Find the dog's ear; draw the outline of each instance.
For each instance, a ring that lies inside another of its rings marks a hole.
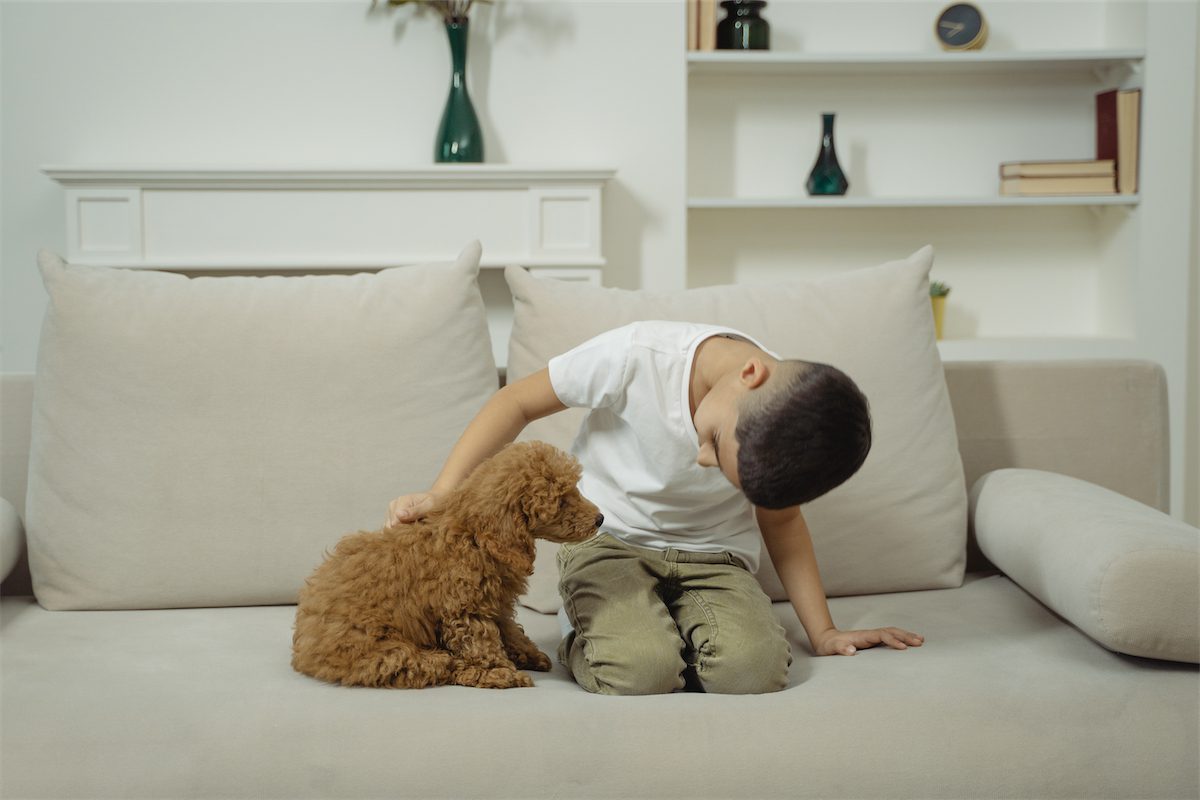
[[[532,528],[559,517],[564,497],[570,494],[580,479],[581,469],[574,457],[544,442],[536,441],[530,443],[522,475],[524,490],[518,499],[520,510]]]
[[[533,537],[525,520],[518,514],[511,511],[501,511],[475,532],[475,537],[481,548],[494,560],[502,564],[514,573],[520,575],[532,575],[536,550]]]
[[[532,529],[555,517],[561,504],[562,496],[548,480],[540,479],[528,485],[529,491],[518,498],[517,510],[527,528]]]
[[[476,537],[482,547],[491,557],[519,574],[532,574],[535,551],[533,530],[559,516],[564,497],[573,489],[580,477],[580,467],[573,457],[544,442],[532,441],[508,445],[490,460],[489,468],[472,481],[469,501],[478,512],[472,515],[479,525]]]

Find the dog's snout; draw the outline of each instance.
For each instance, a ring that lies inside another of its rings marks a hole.
[[[604,519],[604,515],[601,513],[597,513],[595,520],[595,526],[597,529],[601,527],[603,523]]]

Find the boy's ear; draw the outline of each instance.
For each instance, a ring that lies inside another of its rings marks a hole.
[[[766,364],[759,358],[750,358],[743,366],[740,372],[739,377],[741,381],[747,388],[752,389],[758,388],[767,379],[770,371]]]

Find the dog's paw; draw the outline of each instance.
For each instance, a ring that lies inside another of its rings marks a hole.
[[[534,685],[533,680],[522,671],[505,667],[498,667],[487,671],[483,682],[479,684],[481,688],[528,688]]]
[[[523,669],[528,669],[536,671],[547,672],[552,669],[552,663],[548,656],[540,651],[535,651],[530,654],[524,654],[520,661],[513,659],[517,666]]]
[[[458,685],[482,688],[524,688],[533,686],[533,681],[529,676],[519,670],[507,667],[484,668],[473,666],[461,668],[454,676],[453,682]]]

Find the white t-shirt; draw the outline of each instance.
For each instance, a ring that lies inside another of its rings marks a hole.
[[[549,361],[549,373],[554,392],[565,406],[590,408],[571,449],[584,468],[579,490],[605,514],[602,530],[632,545],[661,549],[733,553],[752,570],[759,568],[761,538],[751,503],[717,468],[698,466],[698,435],[690,413],[689,390],[694,356],[701,342],[714,336],[734,336],[762,346],[746,334],[720,326],[671,322],[638,322],[602,334]]]

